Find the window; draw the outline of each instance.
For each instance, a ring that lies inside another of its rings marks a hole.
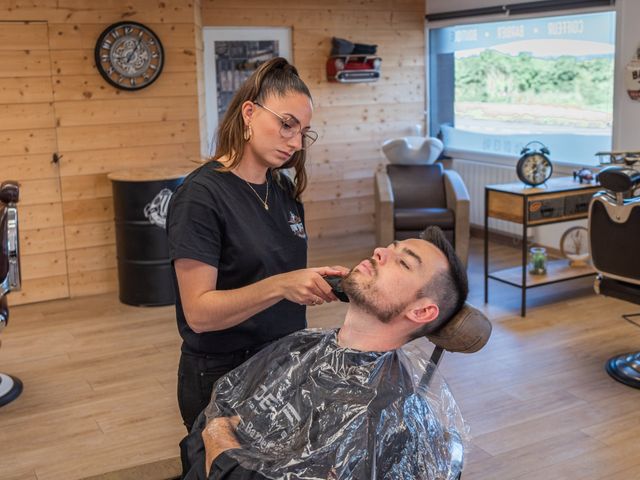
[[[464,152],[519,156],[521,148],[531,140],[538,140],[549,148],[553,162],[597,165],[596,151],[612,149],[613,87],[615,32],[615,11],[473,24],[429,29],[429,127],[431,136],[441,135],[449,155],[462,156]]]

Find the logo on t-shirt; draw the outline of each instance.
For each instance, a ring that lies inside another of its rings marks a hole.
[[[166,230],[166,221],[168,206],[173,193],[170,189],[164,188],[155,196],[153,200],[144,207],[144,214],[150,223]]]
[[[290,211],[288,221],[290,227],[293,233],[297,236],[301,238],[306,239],[306,234],[301,218],[297,215]]]

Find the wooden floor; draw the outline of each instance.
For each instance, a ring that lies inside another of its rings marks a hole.
[[[442,367],[470,427],[472,439],[463,480],[631,479],[640,477],[640,391],[616,383],[604,373],[603,364],[610,355],[640,349],[640,329],[622,320],[621,314],[640,310],[632,304],[593,295],[589,278],[530,290],[528,317],[519,317],[519,290],[491,281],[489,305],[484,306],[494,325],[493,337],[483,351],[471,355],[447,354]],[[172,308],[135,308],[119,304],[115,294],[37,304],[13,308],[11,322],[1,335],[0,370],[22,378],[26,388],[20,399],[0,409],[0,478],[5,480],[48,479],[73,480],[152,463],[155,467],[100,478],[163,478],[162,466],[176,467],[177,445],[184,433],[175,401],[176,369],[180,347]],[[339,242],[318,241],[312,245],[311,264],[353,264],[371,252],[372,238],[358,236]],[[473,238],[471,262],[471,301],[482,307],[481,241]],[[309,309],[309,319],[312,326],[339,326],[345,305],[330,305]],[[517,262],[519,250],[493,245],[496,268]]]

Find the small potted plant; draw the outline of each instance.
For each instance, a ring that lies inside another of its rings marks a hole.
[[[547,255],[545,247],[533,247],[530,249],[529,262],[529,272],[534,275],[543,275],[547,273]]]

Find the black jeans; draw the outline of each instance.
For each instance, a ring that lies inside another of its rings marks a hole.
[[[177,393],[179,407],[184,424],[189,433],[199,413],[209,404],[214,383],[221,377],[241,364],[259,351],[259,348],[248,350],[242,350],[229,353],[196,355],[182,352],[179,364]]]

